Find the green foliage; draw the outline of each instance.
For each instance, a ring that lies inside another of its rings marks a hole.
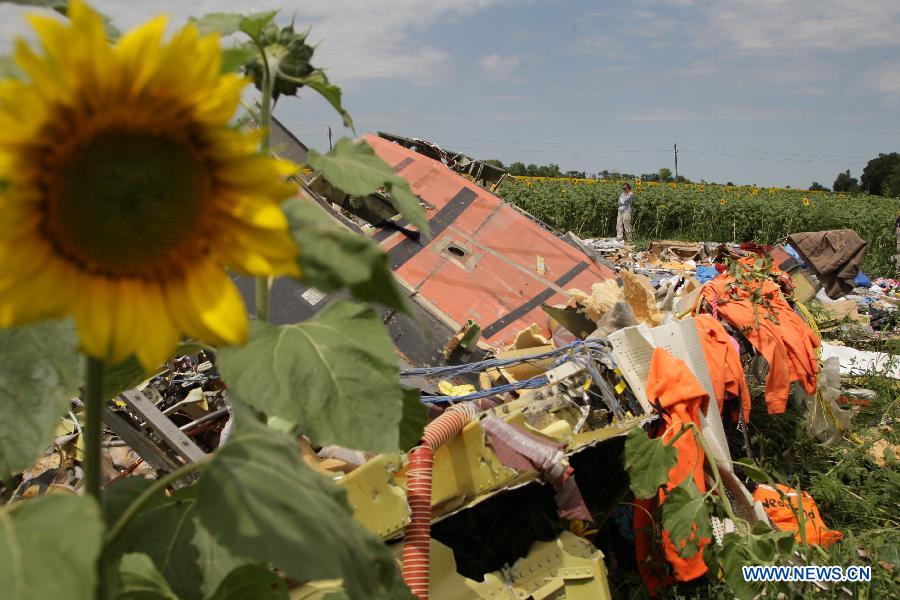
[[[399,445],[401,450],[406,451],[417,445],[421,439],[424,428],[428,421],[428,409],[421,401],[421,391],[416,388],[403,388],[403,406],[402,417],[399,429]]]
[[[149,556],[158,571],[181,600],[200,600],[212,593],[231,570],[248,562],[216,539],[199,517],[198,490],[195,485],[178,490],[168,497],[161,492],[142,508],[126,527],[122,534],[106,551],[106,555],[111,561],[135,552]],[[107,501],[114,510],[123,511],[125,506],[148,486],[124,482],[134,478],[127,478],[110,487],[104,496],[113,496]]]
[[[392,202],[399,212],[413,225],[425,235],[429,235],[430,231],[425,214],[418,199],[412,192],[406,180],[394,173],[390,166],[377,156],[372,148],[364,141],[354,142],[346,137],[338,140],[333,149],[327,155],[322,155],[314,150],[309,151],[309,166],[321,172],[328,182],[350,195],[361,196],[383,189],[390,195]]]
[[[269,87],[269,97],[275,102],[281,95],[294,96],[305,86],[319,93],[341,115],[344,126],[352,128],[352,119],[342,105],[340,88],[330,83],[325,73],[311,64],[316,48],[306,43],[308,32],[295,32],[294,23],[280,28],[274,20],[278,11],[265,11],[244,16],[236,13],[212,13],[191,20],[203,34],[216,33],[226,36],[239,32],[246,34],[251,40],[238,44],[224,50],[222,70],[228,72],[242,68],[252,78],[257,89],[263,91],[269,77],[273,78]]]
[[[838,174],[833,184],[832,189],[835,192],[850,193],[854,193],[859,191],[859,183],[857,179],[852,177],[849,169],[844,172]]]
[[[655,496],[660,486],[667,482],[669,471],[677,463],[677,452],[674,447],[664,445],[661,438],[650,439],[644,430],[640,428],[630,430],[625,445],[625,469],[629,474],[630,486],[636,497],[641,498],[649,498]]]
[[[97,506],[91,498],[66,495],[51,495],[24,502],[13,504],[0,508],[0,589],[5,600],[45,600],[53,598],[65,598],[75,600],[92,600],[97,582],[95,564],[101,551],[102,521]]]
[[[692,477],[688,476],[684,481],[668,494],[662,507],[663,527],[670,535],[670,539],[682,557],[689,557],[695,555],[700,549],[699,543],[702,538],[712,538],[712,532],[705,495],[700,493]]]
[[[179,600],[177,595],[171,589],[165,579],[156,568],[152,560],[145,554],[132,553],[123,555],[117,566],[116,600]]]
[[[399,446],[399,428],[403,404],[403,393],[399,381],[399,366],[391,341],[379,317],[371,308],[340,300],[332,303],[311,319],[304,322],[276,327],[263,322],[252,322],[249,342],[242,347],[222,348],[218,360],[219,372],[239,398],[268,415],[280,417],[298,425],[315,442],[323,445],[332,444],[379,452],[395,452]]]
[[[298,261],[304,282],[325,292],[330,292],[347,287],[353,296],[359,300],[377,302],[388,307],[408,312],[408,304],[405,295],[396,283],[390,268],[387,255],[371,240],[341,227],[319,207],[297,199],[293,199],[284,203],[282,207],[287,215],[290,228],[300,250]]]
[[[0,477],[6,478],[10,473],[23,470],[31,465],[50,443],[59,417],[67,411],[70,398],[77,393],[80,378],[76,335],[71,321],[57,321],[16,328],[0,329]]]
[[[852,228],[870,244],[862,269],[871,275],[888,275],[892,272],[887,260],[897,251],[893,220],[900,209],[900,200],[870,195],[853,195],[768,188],[734,187],[709,184],[651,183],[634,187],[633,227],[638,238],[773,243],[794,232]],[[525,180],[507,179],[499,190],[502,196],[560,231],[570,230],[583,237],[609,237],[615,234],[616,199],[621,191],[621,184],[613,181],[590,183],[567,180]]]
[[[889,194],[888,184],[892,173],[897,166],[900,165],[900,153],[893,152],[888,154],[882,153],[868,162],[861,175],[860,182],[861,188],[870,194],[881,195],[885,195]]]
[[[257,565],[246,565],[231,572],[222,582],[210,600],[244,600],[248,599],[259,600],[288,600],[289,596],[285,581],[270,570]]]
[[[298,581],[322,579],[342,579],[344,587],[353,598],[386,598],[403,589],[393,557],[385,545],[353,519],[342,488],[311,470],[300,460],[295,441],[255,422],[240,410],[237,430],[224,447],[220,448],[200,479],[197,500],[198,520],[229,550],[257,561],[268,562]]]

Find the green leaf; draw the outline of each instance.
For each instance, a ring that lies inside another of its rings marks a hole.
[[[299,78],[293,77],[283,72],[279,72],[278,76],[295,83],[309,87],[319,93],[342,117],[343,126],[353,129],[353,124],[352,119],[349,114],[343,107],[341,101],[342,93],[340,87],[330,83],[324,71],[318,70],[304,77]]]
[[[259,52],[254,47],[247,45],[243,45],[230,48],[223,49],[222,54],[222,64],[220,70],[223,73],[235,72],[242,68],[249,61]]]
[[[371,146],[364,141],[355,143],[347,138],[340,138],[328,154],[322,155],[311,149],[308,160],[310,166],[321,172],[327,181],[350,195],[368,195],[383,187],[390,195],[394,205],[407,220],[426,236],[431,234],[424,211],[405,179],[394,173],[390,166],[377,156]]]
[[[46,321],[34,325],[0,330],[0,477],[29,468],[52,441],[54,430],[60,416],[68,411],[69,399],[77,394],[80,383],[76,333],[70,321]]]
[[[770,476],[762,469],[755,464],[750,458],[742,458],[734,461],[734,466],[740,466],[746,475],[758,483],[770,483],[772,480]]]
[[[0,587],[4,600],[45,600],[59,598],[78,600],[91,600],[95,597],[96,575],[95,565],[101,550],[103,527],[98,507],[91,498],[72,495],[51,495],[13,504],[0,508]]]
[[[274,18],[278,11],[267,11],[265,12],[259,12],[248,15],[241,18],[239,27],[241,31],[248,35],[251,39],[258,40],[262,34],[263,30]]]
[[[179,600],[166,581],[157,569],[150,557],[145,554],[130,553],[123,556],[118,563],[118,575],[116,600]]]
[[[673,447],[666,447],[663,443],[662,438],[650,439],[645,431],[639,427],[630,431],[627,437],[625,445],[625,468],[629,475],[631,489],[637,498],[649,498],[656,495],[659,487],[667,482],[670,469],[677,463],[677,450]]]
[[[406,296],[398,285],[390,269],[387,255],[371,240],[361,235],[351,232],[337,224],[317,206],[294,198],[282,204],[287,215],[291,233],[301,250],[298,260],[304,282],[325,292],[330,292],[347,287],[356,299],[378,302],[391,308],[409,312]]]
[[[245,565],[231,572],[221,583],[209,600],[243,600],[247,599],[260,600],[288,600],[289,596],[286,582],[280,577],[268,569],[258,565]]]
[[[722,571],[726,583],[739,600],[751,600],[757,597],[763,586],[757,582],[749,582],[744,579],[741,567],[752,563],[745,547],[743,537],[736,533],[728,533],[724,535],[722,548],[717,557],[718,564]]]
[[[242,14],[217,12],[204,15],[200,17],[193,17],[189,18],[189,22],[197,26],[199,33],[203,36],[216,33],[222,36],[228,36],[241,30],[242,21],[245,17]]]
[[[393,555],[381,541],[354,520],[343,489],[307,467],[301,459],[294,440],[246,418],[249,411],[238,410],[238,427],[224,447],[220,448],[200,479],[197,506],[201,521],[228,549],[259,562],[270,563],[295,580],[341,579],[352,598],[372,598],[393,597],[402,587]]]
[[[222,378],[240,399],[270,416],[277,416],[296,424],[319,445],[333,444],[378,452],[397,452],[403,400],[398,364],[391,341],[378,315],[368,307],[338,299],[308,321],[277,327],[258,321],[251,322],[250,339],[244,346],[221,348],[217,362]]]
[[[712,538],[712,531],[705,496],[699,492],[693,479],[689,476],[677,487],[668,494],[662,505],[663,527],[669,534],[672,542],[682,557],[689,557],[695,555],[700,549],[699,542],[701,538]]]
[[[154,483],[150,480],[135,476],[129,476],[115,481],[104,489],[102,498],[103,506],[103,514],[107,527],[111,527],[125,511],[129,504]],[[148,501],[145,509],[166,499],[162,493]]]
[[[406,451],[417,445],[421,440],[424,428],[428,421],[428,408],[420,401],[421,393],[419,389],[411,388],[403,388],[403,406],[402,419],[400,425],[400,449]]]
[[[179,489],[167,498],[163,493],[152,499],[129,523],[113,546],[108,549],[107,556],[112,559],[131,553],[143,553],[149,556],[156,567],[180,599],[187,600],[206,598],[218,587],[227,574],[248,561],[238,557],[220,544],[199,520],[197,506],[197,485]],[[142,491],[143,486],[134,485],[131,489],[118,489],[121,495],[132,494],[134,498]],[[122,506],[124,501],[116,501],[113,506]],[[118,484],[109,488],[114,491]]]

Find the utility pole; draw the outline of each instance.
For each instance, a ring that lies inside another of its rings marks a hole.
[[[678,160],[677,143],[675,143],[674,146],[674,154],[675,176],[677,180],[678,174]]]
[[[332,143],[332,131],[330,125],[328,128],[329,149],[329,150],[333,150]],[[677,163],[677,158],[676,161]]]

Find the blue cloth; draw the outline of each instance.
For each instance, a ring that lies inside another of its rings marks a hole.
[[[854,280],[854,287],[863,287],[868,288],[872,286],[872,282],[860,268]]]
[[[798,262],[801,266],[805,267],[807,266],[805,262],[794,248],[794,247],[787,243],[782,246],[784,250]]]
[[[695,276],[701,283],[705,283],[717,277],[719,274],[715,266],[711,266],[697,265]]]

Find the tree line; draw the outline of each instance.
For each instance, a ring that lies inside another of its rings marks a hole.
[[[838,174],[832,186],[833,191],[849,193],[856,192],[864,192],[875,195],[893,197],[900,197],[900,153],[893,152],[888,154],[882,153],[868,162],[864,168],[858,180],[852,176],[849,169]],[[813,182],[813,186],[820,186],[817,182]]]
[[[875,195],[893,197],[900,197],[900,153],[893,152],[888,154],[882,153],[868,162],[858,179],[852,176],[849,169],[838,174],[830,190],[846,193],[863,192]],[[673,177],[671,169],[664,167],[653,173],[636,174],[613,171],[606,169],[593,173],[575,170],[562,171],[558,164],[550,163],[546,165],[526,164],[522,162],[514,162],[507,166],[500,160],[490,159],[483,162],[505,169],[512,175],[561,178],[634,179],[639,178],[643,181],[688,183],[692,181],[682,176]],[[815,181],[809,187],[809,191],[828,191],[827,187]],[[734,185],[731,181],[725,185]]]
[[[691,181],[683,176],[673,177],[672,172],[669,168],[664,167],[653,173],[644,173],[639,175],[631,173],[612,171],[605,169],[592,174],[586,171],[570,170],[562,171],[558,164],[552,163],[546,165],[526,164],[519,162],[514,162],[506,167],[502,161],[495,159],[481,161],[506,170],[512,175],[538,177],[565,178],[592,179],[611,179],[616,180],[639,179],[647,181],[690,183]]]

